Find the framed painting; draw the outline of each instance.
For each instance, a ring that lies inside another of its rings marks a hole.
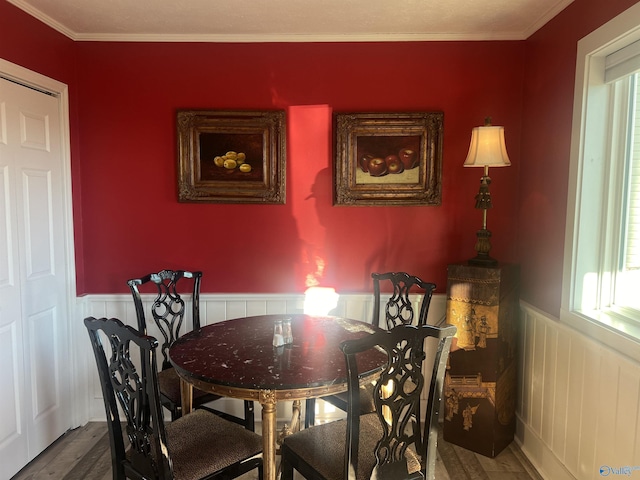
[[[222,111],[178,110],[176,119],[178,144],[178,198],[180,202],[209,203],[245,203],[284,204],[286,200],[285,176],[286,134],[285,111]]]
[[[435,206],[441,204],[442,146],[443,136],[443,112],[413,112],[409,113],[335,113],[334,120],[336,146],[334,205],[364,206],[419,205]]]

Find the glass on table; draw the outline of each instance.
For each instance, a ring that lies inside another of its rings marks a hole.
[[[293,343],[292,326],[291,322],[291,318],[288,317],[283,320],[283,333],[284,345],[288,345]]]
[[[273,345],[275,347],[279,347],[283,345],[284,345],[283,327],[283,323],[281,319],[277,319],[274,324]]]

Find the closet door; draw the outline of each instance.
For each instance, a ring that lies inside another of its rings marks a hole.
[[[0,414],[0,478],[9,478],[66,431],[70,427],[69,332],[66,291],[68,287],[66,268],[63,162],[59,98],[0,78],[0,386],[2,390]]]

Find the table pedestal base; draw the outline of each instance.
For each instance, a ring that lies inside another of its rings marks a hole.
[[[272,479],[276,478],[277,471],[276,462],[276,439],[275,437],[277,429],[276,422],[276,408],[277,404],[274,392],[270,390],[261,390],[259,400],[262,407],[262,427],[263,447],[264,479]]]

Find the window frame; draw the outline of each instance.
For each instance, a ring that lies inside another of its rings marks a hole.
[[[626,119],[614,117],[612,102],[624,102],[624,89],[604,82],[606,56],[640,39],[640,4],[636,4],[579,41],[577,51],[567,210],[562,298],[560,320],[581,331],[613,349],[640,361],[640,311],[614,307],[615,275],[609,274],[618,270],[623,206],[622,196],[609,195],[610,191],[622,192],[624,175],[615,169],[622,167],[611,163],[611,153],[626,145],[625,130],[619,126]],[[590,305],[585,305],[584,298],[591,299]],[[589,222],[579,221],[589,217]]]

